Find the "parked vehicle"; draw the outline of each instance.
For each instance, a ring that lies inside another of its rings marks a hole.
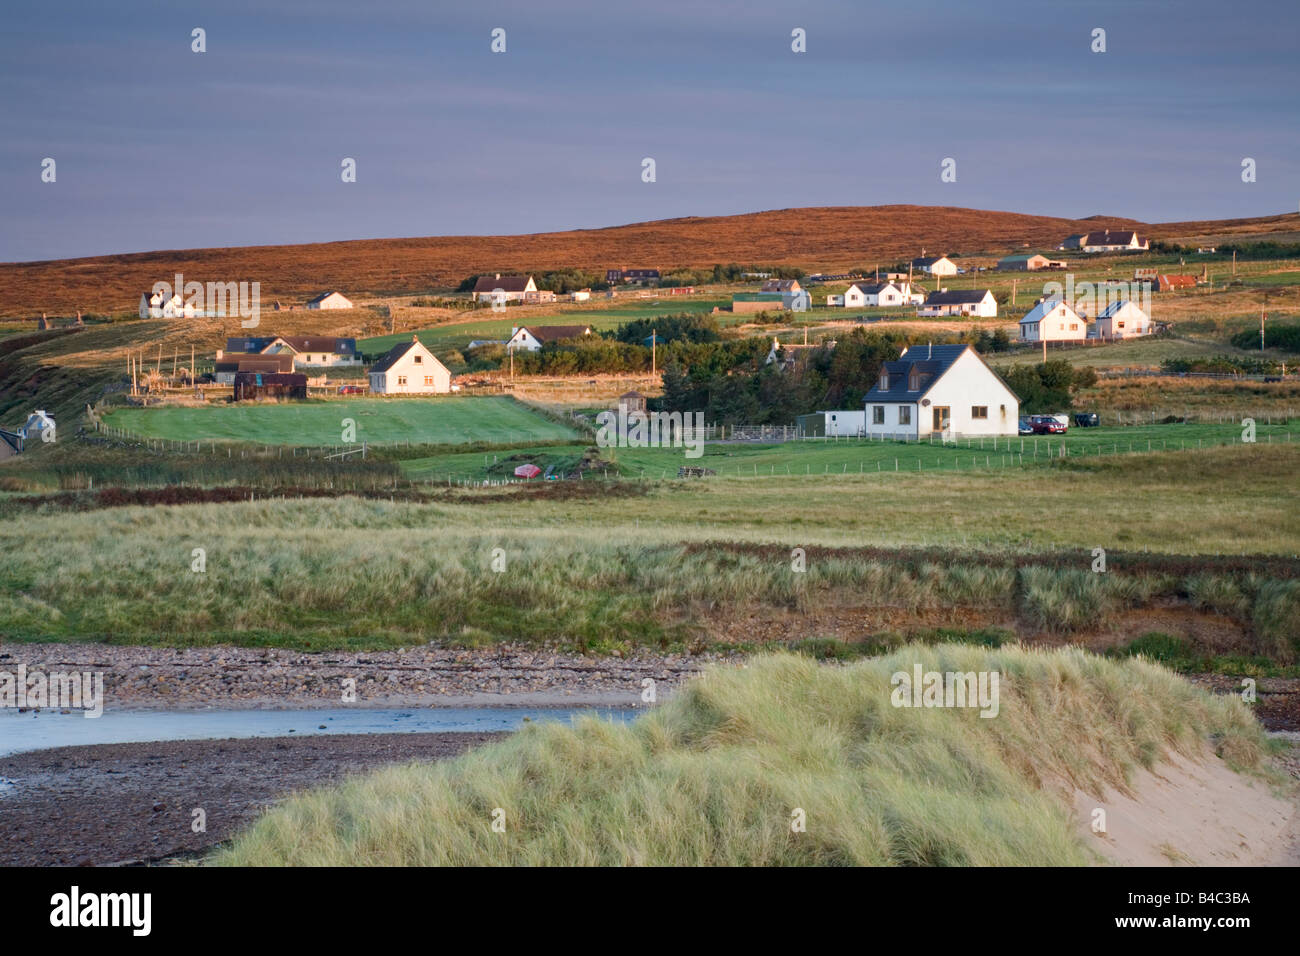
[[[1034,429],[1032,424],[1028,418],[1020,418],[1018,425],[1018,431],[1019,435],[1030,435],[1034,434]]]
[[[358,385],[341,385],[338,389],[338,394],[342,395],[347,394],[363,394],[365,391],[365,387]]]
[[[1067,426],[1054,417],[1047,415],[1037,415],[1029,417],[1033,434],[1039,435],[1044,434],[1064,434],[1067,430]]]
[[[1077,413],[1074,417],[1075,424],[1079,427],[1097,427],[1099,424],[1099,417],[1097,413]]]

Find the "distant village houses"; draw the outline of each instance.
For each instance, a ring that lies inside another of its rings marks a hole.
[[[507,350],[539,351],[545,343],[589,335],[591,330],[589,325],[563,325],[561,326],[534,326],[514,328],[511,336],[506,343]]]
[[[930,294],[918,311],[918,315],[931,317],[951,316],[997,317],[997,303],[991,291],[987,289],[959,290],[941,289]]]
[[[951,276],[958,274],[958,268],[954,262],[946,256],[928,257],[922,256],[911,260],[912,269],[939,277]]]
[[[1016,254],[1005,257],[998,262],[997,269],[1003,271],[1036,271],[1044,269],[1065,269],[1067,264],[1061,260],[1052,260],[1040,254]]]
[[[472,294],[473,301],[523,302],[528,293],[535,293],[537,288],[532,276],[514,275],[503,276],[497,272],[493,277],[481,276],[477,279]]]
[[[1019,342],[1030,342],[1084,341],[1088,334],[1088,323],[1072,306],[1057,298],[1046,298],[1039,301],[1019,322]]]
[[[606,270],[606,280],[609,285],[625,284],[636,285],[657,285],[661,278],[659,269],[638,268],[634,269],[620,268]]]
[[[354,308],[353,303],[339,292],[335,291],[326,291],[311,299],[306,304],[306,308],[310,310],[325,310],[348,309]]]

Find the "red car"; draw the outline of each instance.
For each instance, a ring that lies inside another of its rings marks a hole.
[[[338,387],[338,394],[363,394],[365,391],[365,387],[358,385],[343,385]]]
[[[1052,416],[1042,415],[1030,416],[1029,421],[1034,434],[1064,434],[1067,430],[1067,426]]]

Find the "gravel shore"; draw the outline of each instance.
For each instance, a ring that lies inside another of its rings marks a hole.
[[[370,707],[631,705],[641,699],[645,679],[653,680],[657,697],[722,657],[639,653],[625,657],[591,657],[540,650],[533,646],[501,645],[482,650],[447,649],[430,646],[382,652],[312,652],[226,647],[179,649],[88,644],[0,644],[0,669],[12,672],[22,663],[31,671],[103,672],[105,709],[275,708]],[[355,701],[344,698],[349,687],[355,687]]]

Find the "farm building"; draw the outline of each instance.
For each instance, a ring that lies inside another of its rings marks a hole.
[[[1069,305],[1057,298],[1041,299],[1019,322],[1019,342],[1083,341],[1088,335],[1088,323]]]
[[[339,292],[335,291],[326,291],[311,299],[306,304],[306,308],[310,310],[337,310],[354,308],[353,303]]]
[[[285,374],[242,371],[235,373],[233,381],[233,400],[238,401],[264,399],[305,399],[307,395],[307,377],[303,374],[294,373]]]
[[[565,325],[561,326],[545,326],[517,327],[512,330],[512,335],[505,345],[512,350],[517,349],[537,352],[545,343],[584,336],[590,334],[590,326],[582,325]]]
[[[1150,334],[1150,319],[1146,312],[1131,301],[1126,300],[1112,303],[1099,314],[1090,332],[1090,336],[1101,339],[1122,339]]]
[[[785,308],[783,296],[779,293],[737,293],[733,295],[732,309],[733,313],[748,313],[766,311],[779,311]]]
[[[1141,251],[1149,249],[1149,241],[1134,231],[1124,230],[1113,231],[1109,230],[1089,232],[1081,238],[1079,248],[1086,253]]]
[[[898,360],[884,363],[877,381],[865,396],[865,434],[869,437],[916,440],[941,432],[947,437],[966,436],[1017,435],[1020,400],[970,345],[921,345],[905,348]]]
[[[1052,260],[1040,254],[1017,254],[1005,257],[998,262],[997,269],[1004,271],[1035,271],[1043,269],[1063,269],[1067,266],[1063,260]]]
[[[471,297],[475,301],[489,301],[495,299],[505,302],[514,301],[523,302],[528,293],[538,291],[532,276],[512,275],[506,277],[498,273],[494,277],[480,276],[477,280]]]
[[[570,295],[573,302],[582,302],[589,301],[591,296],[591,290],[588,289],[574,291]]]
[[[798,290],[781,292],[782,308],[787,311],[802,312],[809,310],[812,304],[811,295],[805,290]]]
[[[941,289],[930,294],[918,311],[918,316],[964,316],[997,317],[997,302],[989,289],[953,290]]]
[[[536,290],[525,293],[524,301],[529,304],[553,303],[557,300],[557,296],[554,291],[546,290]]]
[[[1085,234],[1074,234],[1065,238],[1057,248],[1058,251],[1077,250],[1081,249],[1083,239]]]
[[[957,274],[957,265],[946,256],[930,257],[923,256],[912,259],[911,264],[913,269],[939,277],[949,276]]]
[[[633,390],[619,396],[619,405],[625,407],[628,412],[646,412],[647,408],[647,402],[646,397],[637,391]]]
[[[284,353],[269,355],[224,352],[219,353],[214,365],[214,378],[217,385],[233,385],[237,373],[290,374],[294,372],[294,362],[292,354]]]
[[[768,279],[763,284],[760,291],[767,293],[771,292],[784,293],[791,293],[800,291],[802,288],[797,279]]]
[[[1197,284],[1197,277],[1193,275],[1157,275],[1155,281],[1158,291],[1163,292],[1186,289],[1194,289]]]
[[[798,416],[796,420],[797,433],[802,437],[862,437],[865,433],[865,410],[837,410],[835,411],[819,411],[811,414]]]
[[[371,392],[375,394],[438,394],[451,392],[450,371],[413,335],[410,342],[397,344],[382,358],[371,366],[368,372]]]
[[[838,295],[828,294],[826,297],[826,307],[846,307],[846,295]]]

